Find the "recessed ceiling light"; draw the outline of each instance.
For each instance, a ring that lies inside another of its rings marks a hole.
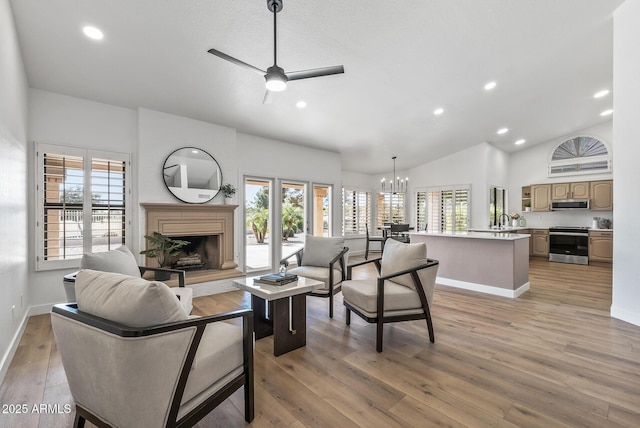
[[[496,86],[496,82],[494,81],[492,81],[485,84],[484,89],[488,91],[494,89]]]
[[[88,37],[95,40],[99,40],[103,39],[104,35],[102,31],[95,27],[91,26],[85,26],[83,29],[83,33]]]
[[[524,139],[520,139],[516,141],[515,140],[515,145],[521,145],[525,143],[525,140]]]
[[[444,111],[444,109],[442,108],[437,108],[437,109],[433,111],[434,115],[441,115]]]
[[[304,101],[299,101],[296,103],[296,107],[300,109],[305,108],[307,105],[308,104]]]
[[[609,109],[604,111],[599,115],[604,116],[608,116],[612,114],[613,112],[613,110],[611,109]]]
[[[497,134],[502,135],[507,133],[508,132],[508,128],[502,128],[497,131]]]
[[[593,98],[601,98],[609,94],[610,91],[605,89],[606,90],[602,90],[594,94]]]

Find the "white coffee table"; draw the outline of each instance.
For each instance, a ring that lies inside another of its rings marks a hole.
[[[318,288],[322,288],[324,284],[320,281],[303,277],[299,277],[297,282],[293,282],[285,285],[278,286],[253,282],[260,277],[248,277],[233,280],[234,285],[252,294],[252,308],[254,312],[254,329],[257,340],[272,335],[274,336],[274,355],[278,356],[306,345],[306,294]]]

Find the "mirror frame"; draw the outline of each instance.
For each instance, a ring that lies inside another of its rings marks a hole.
[[[179,148],[170,153],[165,159],[161,173],[163,182],[168,191],[177,199],[184,203],[195,204],[203,204],[212,200],[220,191],[220,186],[222,186],[223,180],[222,170],[219,163],[211,154],[204,150],[196,147],[188,146]],[[185,189],[189,189],[181,194],[171,189],[180,189],[173,186],[169,186],[165,174],[166,169],[179,165],[177,164],[166,166],[172,156],[183,150],[187,150],[192,151],[196,150],[205,156],[204,161],[213,161],[219,172],[219,181],[217,189],[195,188],[188,187],[188,182]],[[203,190],[203,193],[191,192],[189,190],[197,190],[199,189]],[[193,193],[195,194],[194,198],[189,198],[189,193]],[[207,191],[212,193],[205,193]]]

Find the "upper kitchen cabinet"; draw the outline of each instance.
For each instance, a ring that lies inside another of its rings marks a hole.
[[[604,180],[602,181],[596,181],[590,182],[590,194],[591,198],[590,207],[593,211],[613,211],[613,180]]]
[[[532,211],[550,211],[551,191],[551,185],[547,184],[541,185],[531,185],[531,203]]]
[[[578,199],[589,199],[590,191],[590,182],[572,182],[570,183],[556,183],[552,185],[551,198],[553,200]]]

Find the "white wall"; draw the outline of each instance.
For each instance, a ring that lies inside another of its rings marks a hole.
[[[137,111],[35,89],[29,89],[29,136],[30,166],[25,174],[30,184],[35,181],[32,141],[43,142],[119,152],[131,153],[133,167],[137,153]],[[29,284],[30,294],[29,305],[35,306],[66,301],[61,278],[71,270],[34,271],[35,239],[34,230],[29,230]],[[133,219],[137,218],[138,209],[135,194],[136,171],[134,167],[131,172],[133,194],[131,208]],[[29,186],[30,225],[35,224],[35,193],[34,186]],[[133,236],[138,236],[135,220],[131,232]]]
[[[613,145],[612,122],[608,121],[602,124],[556,138],[534,146],[528,149],[519,151],[511,154],[509,161],[509,210],[521,212],[521,191],[523,186],[528,186],[532,184],[540,184],[579,181],[605,180],[613,178],[612,173],[549,178],[547,170],[548,163],[553,152],[558,145],[570,138],[581,135],[593,136],[607,144],[610,150],[615,154]],[[585,211],[528,212],[524,214],[528,226],[540,227],[559,226],[581,226],[590,227],[594,216],[612,219],[613,213],[609,211],[594,212],[586,210]],[[613,171],[619,166],[614,162]]]
[[[0,383],[2,382],[15,347],[28,304],[27,258],[28,254],[27,243],[27,185],[24,179],[27,173],[28,158],[27,151],[27,112],[28,108],[27,81],[18,43],[11,9],[8,0],[0,0],[0,77],[0,155],[0,169],[2,176],[0,183],[0,268],[0,355]]]
[[[418,188],[454,185],[471,185],[471,228],[479,228],[489,226],[489,201],[488,191],[489,185],[497,185],[506,186],[506,174],[503,170],[507,167],[506,162],[507,156],[500,150],[488,143],[482,143],[472,147],[452,154],[412,169],[409,174],[411,190],[410,211],[411,217],[415,223],[414,191]],[[490,174],[489,169],[493,170]]]
[[[638,163],[640,159],[640,145],[638,141],[640,134],[640,122],[637,115],[640,110],[640,58],[637,47],[640,40],[640,1],[627,1],[616,10],[614,17],[614,108],[613,135],[616,142],[616,148],[614,152],[614,203],[615,207],[614,222],[615,234],[614,238],[613,293],[611,312],[612,316],[640,326],[640,265],[638,261],[637,243],[640,242],[640,230],[637,219],[640,212],[640,200],[638,189],[640,178]]]

